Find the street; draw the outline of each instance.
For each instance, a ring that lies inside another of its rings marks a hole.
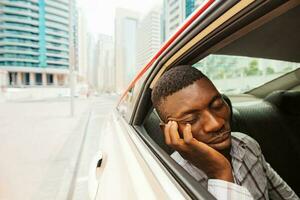
[[[0,200],[53,199],[87,199],[87,180],[89,163],[95,154],[100,138],[98,133],[106,116],[110,113],[116,104],[117,100],[117,96],[102,95],[100,97],[88,99],[75,99],[75,113],[74,117],[70,117],[70,107],[68,99],[54,99],[34,101],[26,101],[4,102],[0,102],[0,154],[1,158],[0,169]]]

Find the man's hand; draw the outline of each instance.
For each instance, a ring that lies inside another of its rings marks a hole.
[[[187,124],[184,128],[183,133],[183,138],[180,138],[180,135],[178,131],[178,126],[177,122],[173,121],[169,121],[164,128],[164,132],[165,140],[166,144],[170,146],[179,152],[184,158],[188,160],[192,163],[197,167],[206,173],[209,178],[218,179],[225,180],[223,181],[233,182],[232,170],[230,162],[220,153],[206,144],[193,138],[191,130],[191,125]]]

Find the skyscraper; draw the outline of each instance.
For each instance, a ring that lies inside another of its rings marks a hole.
[[[72,55],[70,55],[70,64],[77,73],[78,71],[79,61],[79,57],[78,53],[79,53],[78,47],[79,49],[78,38],[78,23],[79,25],[78,18],[78,13],[77,9],[76,0],[68,0],[69,2],[69,14],[70,12],[69,19],[69,42],[69,48],[70,54],[74,54]]]
[[[115,71],[114,66],[114,48],[112,36],[107,35],[103,34],[99,34],[97,39],[98,39],[95,52],[96,54],[95,59],[96,57],[96,64],[95,69],[96,69],[95,73],[97,77],[96,81],[97,79],[96,87],[99,92],[110,92],[115,90],[114,87],[114,81],[115,83],[114,74]]]
[[[197,8],[206,0],[195,0],[195,8]]]
[[[115,36],[115,51],[116,85],[116,89],[118,93],[124,90],[133,78],[137,72],[137,43],[136,45],[137,31],[138,19],[139,15],[135,12],[121,8],[117,8],[115,16],[115,32],[114,36]]]
[[[165,40],[170,37],[171,33],[172,35],[176,29],[184,20],[186,16],[185,11],[185,0],[164,0],[164,9],[165,29],[165,36],[164,41]]]
[[[163,17],[164,23],[163,21],[164,31],[163,40],[165,40],[171,36],[175,31],[191,13],[205,0],[164,0]]]
[[[97,68],[96,69],[97,60],[96,55],[97,39],[90,33],[88,34],[87,35],[87,48],[89,53],[87,55],[87,81],[91,89],[96,89],[97,83],[97,72],[96,74]]]
[[[70,42],[74,42],[70,37],[71,26],[70,25],[70,0],[24,0],[20,1],[10,0],[4,0],[0,2],[0,69],[7,72],[7,86],[42,85],[66,85],[69,71],[70,55]]]
[[[150,10],[140,21],[138,25],[137,46],[138,50],[137,59],[137,65],[139,69],[143,67],[148,62],[159,49],[161,44],[161,8],[158,6]]]
[[[78,70],[79,82],[86,83],[88,82],[88,34],[87,30],[85,14],[82,10],[78,10]]]

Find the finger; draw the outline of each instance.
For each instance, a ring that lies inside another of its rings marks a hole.
[[[177,122],[173,121],[172,120],[170,127],[170,133],[171,143],[175,145],[177,145],[179,143],[180,137],[178,131],[178,126]]]
[[[213,149],[203,142],[201,141],[196,140],[198,139],[193,138],[188,142],[190,143],[187,143],[190,147],[197,150],[198,152],[204,154],[202,155],[207,155],[211,153],[211,151],[217,151]]]
[[[184,142],[188,144],[190,144],[192,142],[193,138],[192,132],[191,130],[191,126],[190,124],[186,124],[186,125],[183,130],[183,134]]]
[[[205,144],[200,141],[199,141],[193,137],[192,133],[191,126],[190,124],[186,124],[186,125],[183,130],[184,139],[185,145],[186,143],[189,147],[190,148],[197,149],[198,151],[203,152],[205,149]]]
[[[184,153],[189,153],[191,151],[191,147],[187,144],[181,139],[180,140],[177,145],[178,146],[173,147],[178,151]]]
[[[184,140],[185,143],[191,148],[191,147],[198,150],[199,151],[203,153],[207,153],[208,152],[210,147],[206,144],[202,142],[197,140],[198,139],[194,138],[192,133],[191,126],[190,124],[186,124],[186,125],[183,130]]]
[[[171,144],[170,133],[170,124],[171,126],[170,120],[163,128],[163,130],[165,141],[166,144],[169,145]]]

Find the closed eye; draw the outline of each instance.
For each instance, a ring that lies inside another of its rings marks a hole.
[[[212,108],[217,110],[222,108],[224,104],[224,102],[222,98],[217,98],[219,99],[214,100],[210,106]]]
[[[179,123],[186,124],[188,123],[192,125],[193,124],[198,120],[198,117],[196,117],[192,118],[186,119],[179,121]]]

